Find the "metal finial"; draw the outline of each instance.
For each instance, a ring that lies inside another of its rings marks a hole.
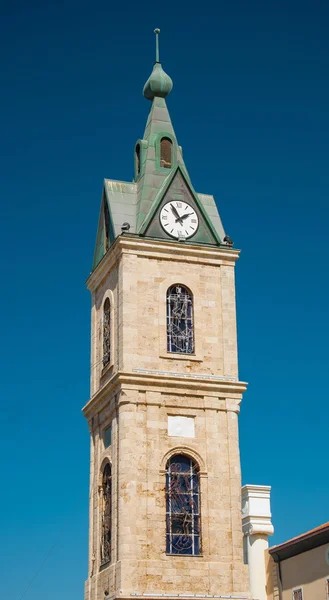
[[[154,32],[156,35],[156,63],[158,63],[160,62],[159,57],[159,37],[160,29],[158,28],[157,27],[154,31]]]

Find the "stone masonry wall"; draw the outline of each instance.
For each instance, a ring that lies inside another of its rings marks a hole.
[[[238,416],[241,393],[233,391],[202,387],[201,381],[238,381],[234,276],[234,262],[219,254],[208,261],[196,252],[193,258],[160,254],[155,241],[150,252],[124,251],[93,288],[92,335],[92,362],[98,363],[92,372],[92,398],[88,407],[88,417],[92,440],[90,506],[89,578],[86,584],[86,600],[104,600],[105,590],[110,596],[129,597],[133,594],[189,593],[212,594],[248,594],[248,575],[242,554],[241,501],[241,482],[238,431]],[[193,457],[200,466],[202,545],[202,556],[167,555],[165,543],[165,467],[168,456],[175,450]],[[186,285],[193,293],[196,353],[188,357],[168,355],[166,347],[166,290],[175,283]],[[112,564],[101,569],[100,564],[101,500],[99,489],[102,469],[107,459],[112,463]],[[108,291],[113,305],[113,345],[115,356],[111,366],[103,371],[101,362],[102,326],[102,306]],[[195,425],[195,437],[168,436],[168,416],[193,416]],[[140,371],[164,376],[163,384],[135,379]],[[104,430],[112,424],[112,445],[105,450],[103,441]],[[126,375],[124,382],[111,391],[111,382],[118,371]],[[200,379],[200,386],[190,385],[189,375]],[[171,381],[176,377],[185,377],[184,384]],[[166,372],[171,380],[166,384]]]

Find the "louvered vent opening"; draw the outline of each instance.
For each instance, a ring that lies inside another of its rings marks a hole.
[[[137,144],[135,151],[135,171],[137,177],[140,173],[140,144]]]
[[[168,138],[162,138],[160,144],[160,163],[161,167],[167,168],[171,168],[172,164],[172,141]]]

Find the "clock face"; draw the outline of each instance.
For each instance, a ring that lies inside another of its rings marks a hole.
[[[164,230],[172,237],[177,239],[181,237],[188,239],[195,234],[198,228],[199,220],[196,212],[193,207],[184,201],[178,201],[174,200],[166,203],[162,208],[160,212],[160,223]]]

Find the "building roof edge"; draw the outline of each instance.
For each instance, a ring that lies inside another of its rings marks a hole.
[[[327,522],[317,527],[278,545],[269,548],[269,553],[277,563],[278,562],[320,546],[329,542],[329,522]]]

